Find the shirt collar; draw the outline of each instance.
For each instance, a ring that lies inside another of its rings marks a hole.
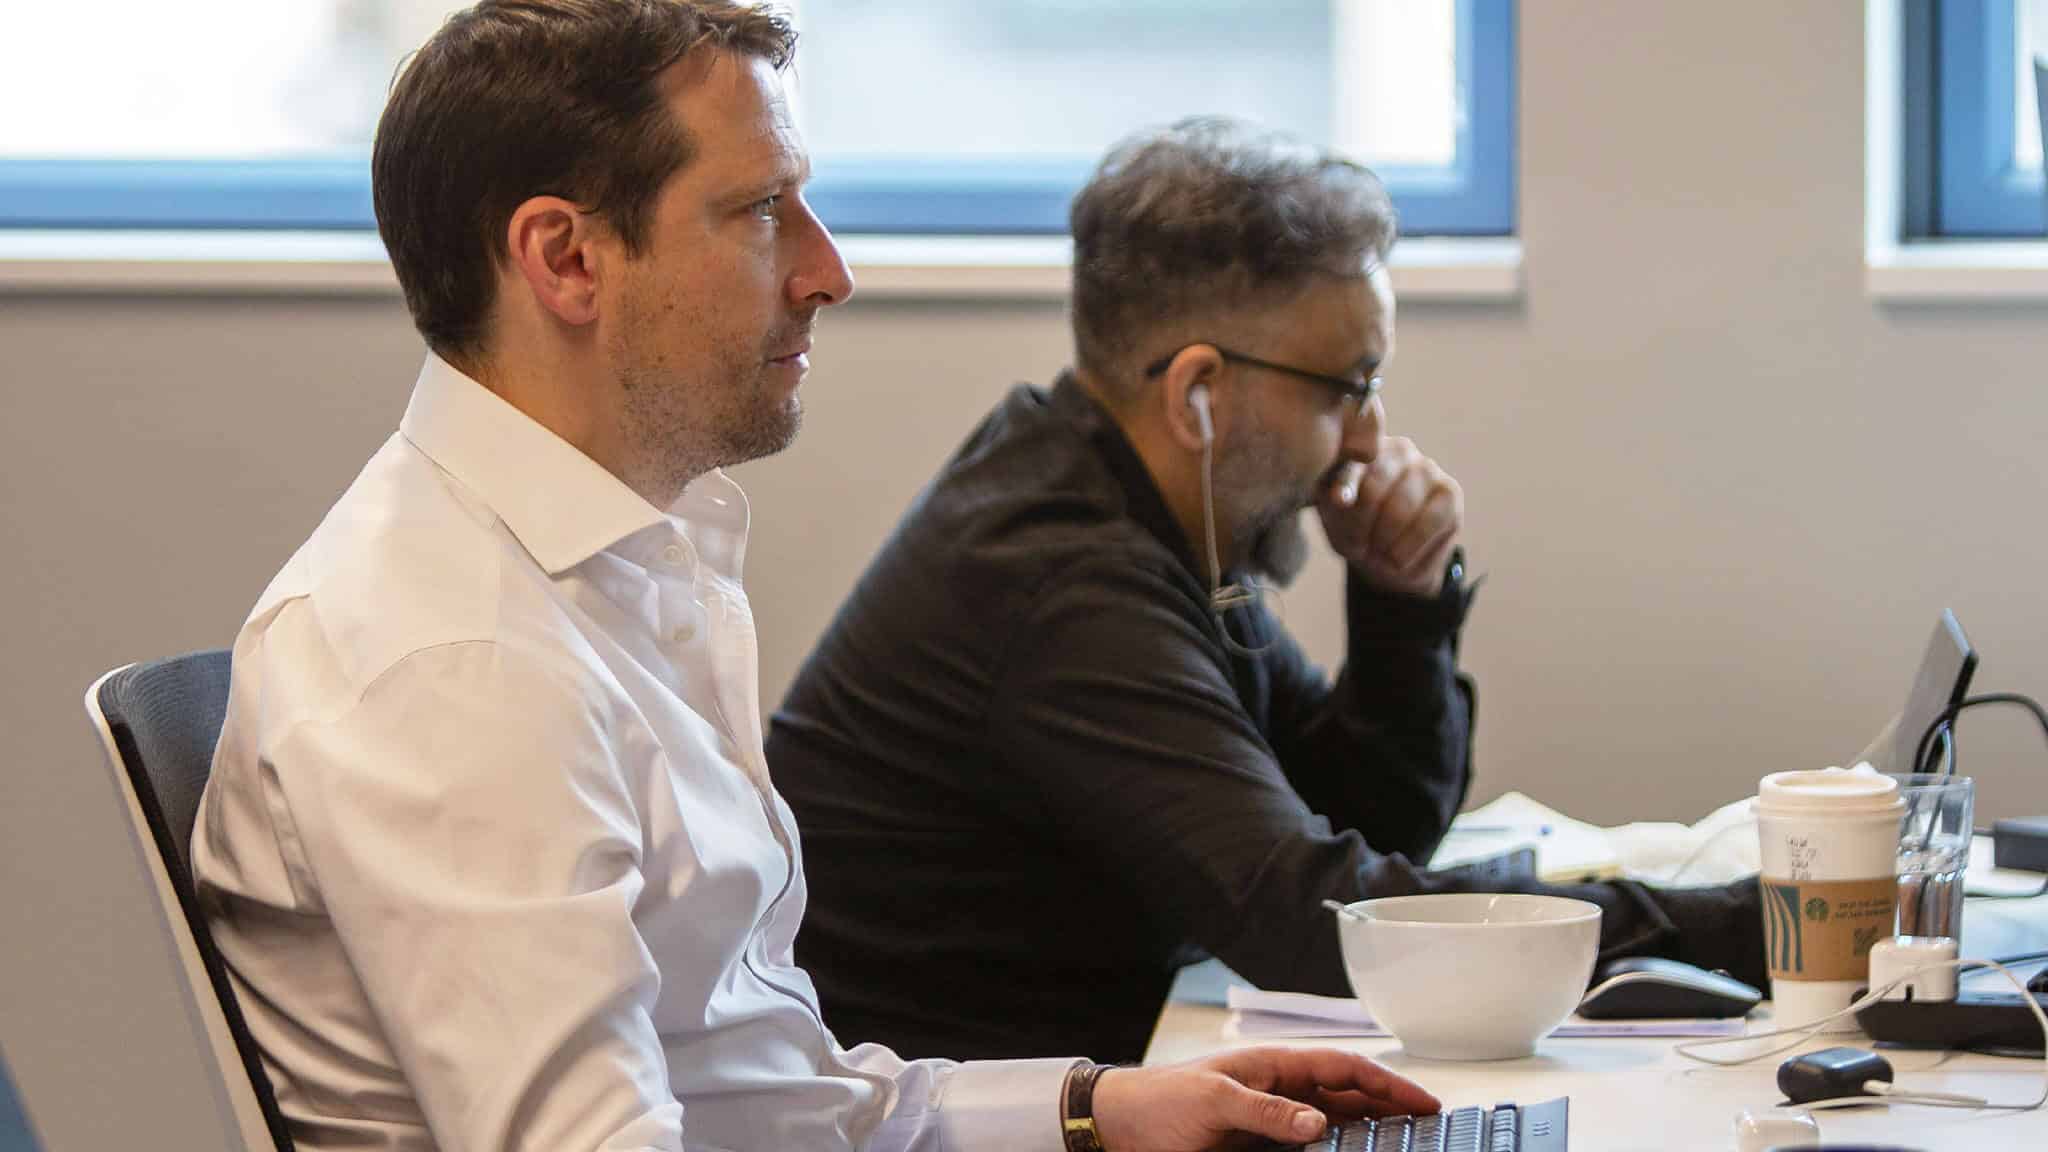
[[[1052,390],[1051,408],[1058,416],[1079,430],[1102,460],[1124,495],[1127,514],[1161,541],[1197,580],[1206,584],[1207,578],[1198,568],[1192,546],[1164,500],[1148,468],[1111,414],[1083,387],[1071,369],[1060,373]]]
[[[665,515],[602,466],[495,393],[430,352],[421,370],[399,432],[438,466],[481,497],[548,574],[555,577],[635,533],[664,521]]]

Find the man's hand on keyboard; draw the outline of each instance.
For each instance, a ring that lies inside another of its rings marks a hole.
[[[1291,1145],[1320,1136],[1328,1125],[1371,1116],[1437,1112],[1440,1101],[1415,1083],[1362,1056],[1333,1050],[1266,1047],[1231,1051],[1184,1064],[1153,1068],[1118,1068],[1103,1073],[1094,1090],[1093,1113],[1105,1152],[1188,1152],[1228,1145],[1232,1136],[1248,1134]]]

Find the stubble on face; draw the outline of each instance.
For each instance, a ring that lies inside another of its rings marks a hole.
[[[687,356],[679,355],[661,333],[706,330],[709,319],[685,300],[663,299],[658,291],[637,290],[623,295],[622,323],[612,330],[610,356],[621,398],[622,434],[643,467],[676,490],[704,472],[781,452],[794,442],[803,420],[800,392],[787,392],[766,361],[770,352],[807,339],[812,319],[808,316],[779,325],[763,341],[740,336],[709,344],[696,342]]]
[[[1240,564],[1280,587],[1290,586],[1307,563],[1309,548],[1300,513],[1313,497],[1313,490],[1305,491],[1293,478],[1291,460],[1281,435],[1255,415],[1244,426],[1246,435],[1234,446],[1218,455],[1214,480],[1219,525],[1239,546]]]

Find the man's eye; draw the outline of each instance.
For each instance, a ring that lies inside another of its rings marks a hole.
[[[766,197],[751,204],[748,209],[751,213],[764,220],[771,220],[775,218],[778,212],[782,196],[778,194]]]

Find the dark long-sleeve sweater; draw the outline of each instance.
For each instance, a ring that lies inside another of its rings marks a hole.
[[[1421,871],[1468,790],[1472,687],[1455,666],[1455,639],[1469,600],[1454,578],[1432,602],[1379,595],[1354,575],[1347,586],[1347,661],[1334,682],[1313,666],[1272,616],[1256,606],[1217,617],[1188,546],[1141,462],[1111,418],[1069,377],[1049,391],[1018,387],[992,412],[909,511],[800,673],[768,736],[769,770],[798,817],[812,901],[796,948],[841,1042],[884,1041],[908,1056],[1017,1057],[1085,1052],[1099,1059],[1137,1059],[1177,968],[1212,953],[1264,988],[1346,993],[1333,921],[1319,901],[1445,890],[1552,891],[1600,902],[1606,952],[1660,951],[1761,980],[1762,952],[1754,886],[1654,892],[1634,884],[1547,886],[1509,862],[1441,872]]]

